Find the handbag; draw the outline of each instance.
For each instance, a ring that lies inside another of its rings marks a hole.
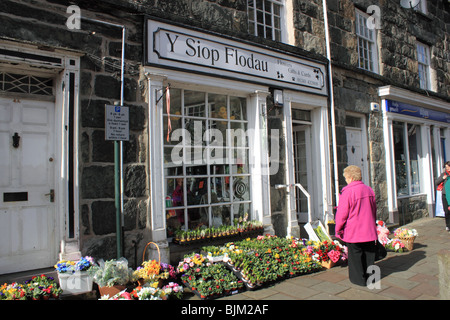
[[[375,258],[375,261],[378,261],[384,259],[387,255],[387,251],[384,246],[379,242],[381,241],[376,240]]]

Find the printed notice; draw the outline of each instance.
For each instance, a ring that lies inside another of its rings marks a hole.
[[[129,108],[123,106],[105,105],[105,140],[112,140],[129,141]]]

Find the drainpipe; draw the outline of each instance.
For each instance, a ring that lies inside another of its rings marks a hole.
[[[114,155],[115,189],[116,226],[117,257],[117,259],[123,256],[123,210],[123,197],[124,193],[123,180],[123,141],[114,140]],[[92,22],[120,28],[122,29],[121,76],[121,82],[120,105],[123,106],[124,102],[124,76],[125,44],[126,30],[125,26],[104,21],[82,17],[82,19]]]
[[[333,88],[332,68],[331,63],[331,55],[329,34],[328,23],[327,11],[327,7],[326,0],[322,0],[323,5],[324,23],[326,46],[326,51],[328,62],[328,72],[329,84],[330,92],[329,90],[330,100],[331,117],[332,135],[333,156],[334,168],[334,178],[335,190],[336,206],[338,205],[339,199],[339,177],[337,157],[337,152],[335,116],[335,110]]]

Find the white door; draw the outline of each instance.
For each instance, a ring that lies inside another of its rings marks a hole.
[[[54,103],[46,101],[35,101],[0,97],[0,274],[46,267],[53,265],[57,256],[55,242],[55,198],[54,194],[55,184],[54,168],[55,164],[54,141]],[[13,136],[21,138],[16,140]]]
[[[363,146],[363,139],[362,130],[358,128],[354,128],[346,127],[347,151],[348,165],[355,165],[361,168],[362,174],[362,178],[363,182],[367,183],[364,157]]]
[[[311,131],[309,125],[300,125],[293,123],[293,138],[294,160],[295,169],[294,167],[295,183],[297,184],[301,184],[312,197],[312,175],[311,152]],[[301,223],[308,222],[308,210],[313,210],[313,208],[308,208],[308,203],[307,198],[300,189],[296,187],[295,190],[295,204],[298,220]],[[314,216],[312,211],[310,215]]]

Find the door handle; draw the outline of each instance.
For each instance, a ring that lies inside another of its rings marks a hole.
[[[54,202],[55,193],[54,189],[50,189],[50,192],[44,195],[46,196],[50,196],[50,202],[54,203],[52,202]]]

